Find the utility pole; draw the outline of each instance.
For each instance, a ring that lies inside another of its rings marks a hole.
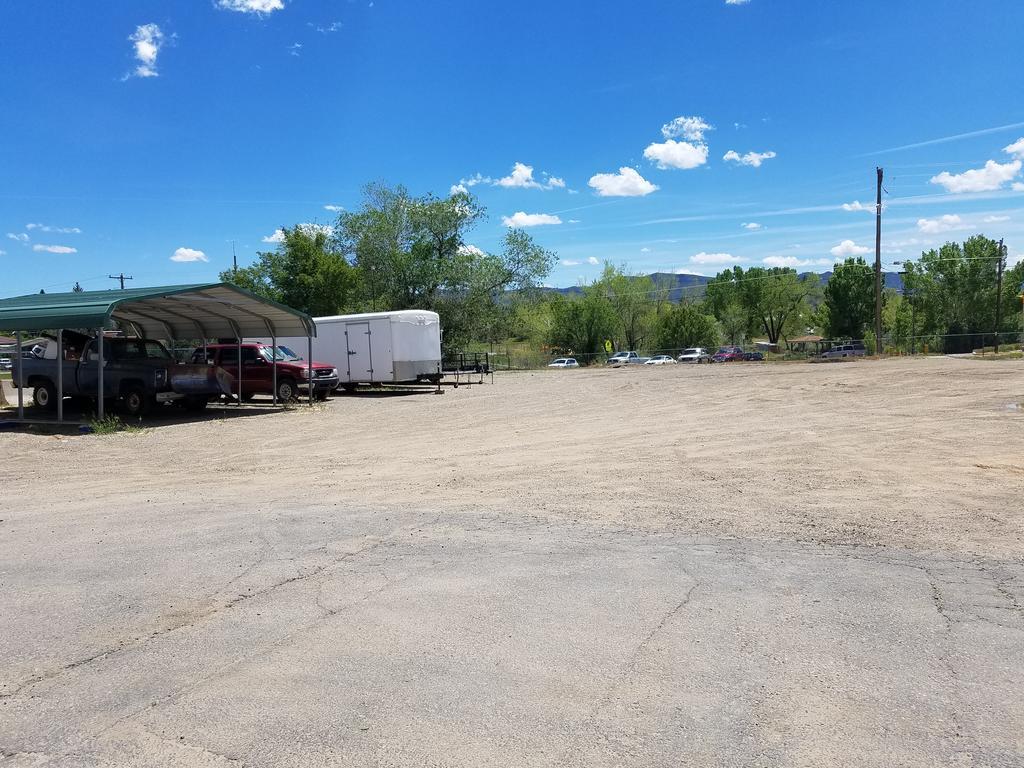
[[[123,272],[116,276],[112,275],[107,276],[111,279],[118,280],[120,281],[120,289],[123,290],[125,289],[125,280],[130,280],[134,278],[130,276],[124,276]]]
[[[994,353],[998,355],[999,349],[999,334],[1001,318],[1001,289],[1004,266],[1004,248],[1003,239],[1001,238],[998,245],[997,285],[996,292],[995,329]]]
[[[233,279],[237,278],[237,258],[235,248],[235,241],[233,240],[231,241],[232,245],[233,269],[232,275]]]
[[[874,322],[876,342],[875,354],[880,355],[882,347],[882,293],[881,240],[882,193],[883,171],[882,167],[876,167],[877,184],[876,205],[876,229],[875,252],[875,322]]]

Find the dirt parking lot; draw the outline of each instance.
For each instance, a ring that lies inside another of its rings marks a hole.
[[[243,408],[239,415],[185,424],[158,420],[138,434],[78,436],[0,433],[5,482],[0,527],[0,765],[580,765],[1021,766],[1024,757],[1024,363],[934,358],[811,365],[726,365],[504,374],[490,384],[433,395],[372,393],[282,413]]]

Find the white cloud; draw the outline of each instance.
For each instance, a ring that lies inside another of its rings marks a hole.
[[[581,220],[577,219],[569,219],[567,223],[572,224],[576,224],[581,223]]]
[[[947,214],[935,219],[922,218],[917,221],[917,226],[920,232],[927,234],[935,234],[964,228],[962,220],[960,216]]]
[[[725,0],[725,5],[743,5],[748,4],[751,0]]]
[[[763,259],[762,262],[769,267],[777,267],[800,268],[814,266],[829,266],[832,262],[826,259],[810,260],[812,259],[803,259],[793,256],[770,256]]]
[[[642,247],[640,250],[641,253],[649,253],[651,249],[648,247]]]
[[[519,228],[546,225],[555,225],[562,224],[562,220],[558,216],[554,215],[540,213],[536,214],[530,214],[520,211],[513,214],[511,217],[507,216],[502,217],[503,226]]]
[[[57,245],[51,245],[35,244],[33,247],[33,251],[38,252],[44,252],[58,254],[68,254],[77,253],[77,249],[72,247]]]
[[[590,256],[592,257],[588,257],[587,262],[590,266],[591,265],[595,266],[600,264],[600,262],[596,257]]]
[[[339,31],[343,25],[340,21],[335,21],[326,26],[319,25],[315,25],[311,22],[307,22],[307,26],[314,29],[317,33],[324,34],[330,34]]]
[[[700,143],[693,143],[669,139],[662,143],[652,143],[645,149],[643,154],[646,159],[656,163],[659,169],[693,169],[706,163],[708,155],[708,148],[706,144]]]
[[[464,244],[458,247],[458,253],[465,255],[484,256],[485,252],[477,246],[470,244]]]
[[[862,255],[869,253],[871,249],[867,247],[856,245],[854,241],[850,240],[843,240],[840,244],[830,249],[831,255],[841,258]]]
[[[662,126],[661,132],[665,140],[681,136],[690,141],[702,141],[704,137],[704,132],[714,130],[713,126],[707,123],[703,118],[696,116],[687,117],[681,116]]]
[[[8,238],[19,242],[26,243],[30,240],[29,235],[25,233],[7,233]]]
[[[751,151],[743,155],[738,154],[735,150],[729,150],[723,157],[723,161],[729,161],[756,168],[761,166],[763,161],[774,158],[778,155],[773,151],[769,151],[761,153]]]
[[[1016,192],[1024,192],[1024,183],[1016,182],[1011,185],[1011,189]]]
[[[2,250],[0,250],[0,256],[4,256],[8,253],[6,251]]]
[[[159,26],[154,23],[137,26],[135,32],[127,38],[133,43],[135,59],[139,62],[134,71],[125,75],[122,80],[132,77],[148,78],[158,76],[157,65],[157,58],[164,43],[165,37]]]
[[[81,234],[81,229],[77,227],[61,227],[46,225],[38,223],[28,223],[25,228],[31,231],[37,229],[42,232],[68,234]]]
[[[330,236],[334,234],[334,230],[333,226],[306,222],[295,225],[307,234],[313,235],[321,233],[325,235]],[[271,234],[261,238],[261,242],[265,243],[278,244],[284,242],[285,236],[283,229],[278,228]]]
[[[298,57],[301,55],[300,52],[304,44],[296,42],[289,46],[287,50],[291,56]]]
[[[1011,217],[1003,215],[991,215],[984,217],[983,222],[986,223],[995,223],[1009,221]]]
[[[324,210],[337,213],[345,210],[343,206],[331,204],[323,205]]]
[[[855,212],[859,212],[863,211],[870,212],[874,212],[875,206],[870,204],[862,203],[858,200],[855,200],[851,203],[845,203],[841,206],[844,211]]]
[[[1024,136],[1013,143],[1003,148],[1003,151],[1008,154],[1017,159],[1024,159]]]
[[[284,232],[281,228],[275,230],[272,234],[261,238],[261,242],[266,243],[282,243],[284,240]]]
[[[461,184],[452,185],[450,189],[450,195],[463,194],[468,194],[469,192],[468,188],[464,184],[460,183]]]
[[[690,257],[690,262],[696,264],[730,264],[735,263],[736,259],[732,254],[726,253],[707,253],[702,251]]]
[[[1007,267],[1012,268],[1018,264],[1024,262],[1024,252],[1020,252],[1015,255],[1011,255],[1007,257]]]
[[[495,181],[489,177],[482,176],[478,171],[473,177],[462,179],[459,182],[458,186],[464,190],[479,184],[491,184]]]
[[[223,10],[227,10],[246,13],[267,14],[277,10],[282,10],[284,7],[282,0],[215,0],[215,6]]]
[[[1018,159],[1007,163],[1001,164],[991,160],[987,161],[983,168],[968,170],[960,174],[950,174],[947,170],[931,178],[930,183],[941,185],[950,193],[964,193],[990,191],[997,190],[1017,176],[1022,169],[1022,160]]]
[[[563,266],[570,267],[579,266],[582,262],[575,260],[564,259],[560,261]]]
[[[169,260],[176,262],[208,262],[208,259],[204,252],[192,248],[178,247]]]
[[[558,177],[551,177],[544,173],[546,180],[542,183],[535,179],[533,175],[534,168],[521,162],[516,162],[510,175],[500,178],[493,182],[493,185],[508,188],[519,188],[542,189],[565,188],[565,181]]]
[[[634,196],[647,196],[660,188],[645,179],[634,169],[629,167],[621,167],[618,173],[602,173],[593,175],[587,184],[597,191],[598,196],[621,196],[625,197]]]
[[[760,230],[764,228],[760,223],[752,222],[747,223],[741,223],[742,228],[746,229],[750,231],[756,231]]]

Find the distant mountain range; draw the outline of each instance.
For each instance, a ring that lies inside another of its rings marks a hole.
[[[683,298],[698,298],[703,297],[705,286],[715,278],[706,276],[693,274],[661,273],[652,273],[647,276],[651,278],[659,288],[668,288],[668,299],[673,302],[678,302]],[[883,287],[894,289],[898,291],[902,290],[902,281],[898,272],[883,272]],[[565,295],[578,295],[583,292],[581,286],[573,286],[564,288],[551,288],[545,289]],[[823,285],[827,283],[831,276],[832,272],[817,273]],[[801,278],[811,273],[800,273]]]

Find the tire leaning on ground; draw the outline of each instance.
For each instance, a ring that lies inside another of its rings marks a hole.
[[[291,379],[285,378],[279,381],[277,385],[277,397],[280,402],[291,402],[296,399],[297,389],[295,382]]]
[[[35,386],[33,390],[33,400],[35,404],[44,410],[51,411],[56,410],[57,398],[56,387],[51,382],[47,381]]]
[[[123,394],[123,406],[126,413],[130,416],[143,416],[149,411],[151,403],[144,390],[140,387],[131,387]]]

